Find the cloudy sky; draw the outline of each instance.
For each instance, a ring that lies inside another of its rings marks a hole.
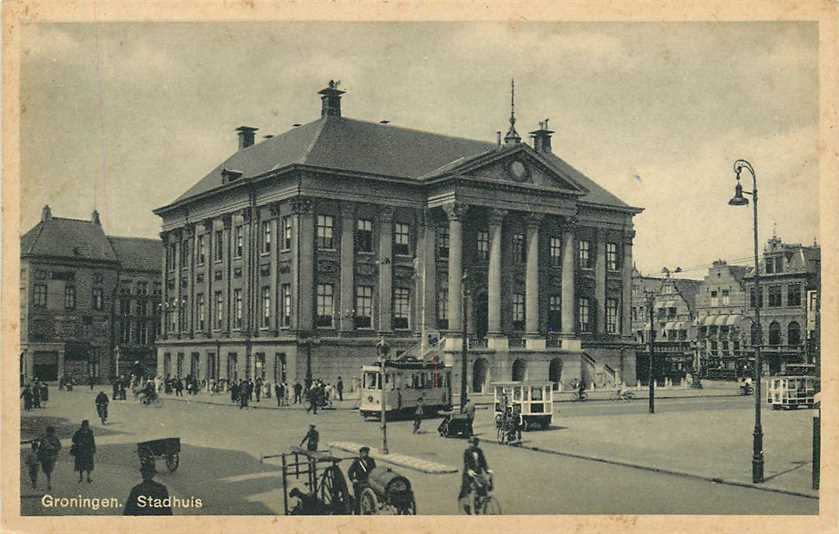
[[[811,243],[818,232],[818,30],[813,23],[527,23],[405,23],[393,24],[303,23],[185,23],[28,25],[24,30],[21,86],[22,232],[37,223],[42,205],[50,203],[56,216],[87,218],[96,205],[109,234],[157,237],[160,221],[150,210],[168,203],[236,149],[235,127],[245,124],[261,128],[259,134],[278,133],[320,117],[319,91],[330,78],[343,80],[345,116],[490,141],[508,125],[510,77],[516,77],[518,130],[525,133],[549,116],[557,154],[632,205],[646,208],[636,219],[635,259],[642,271],[653,274],[679,265],[698,278],[717,257],[745,262],[751,251],[751,210],[726,206],[735,185],[731,165],[736,158],[750,159],[759,174],[762,241],[774,232],[787,241]]]

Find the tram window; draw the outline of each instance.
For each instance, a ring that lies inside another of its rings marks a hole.
[[[521,387],[517,386],[513,388],[513,400],[518,401],[522,400],[521,399]]]
[[[366,372],[364,380],[364,387],[367,389],[376,389],[376,381],[377,373],[373,372]]]
[[[543,399],[543,392],[541,387],[535,387],[531,389],[531,400],[534,401],[542,401]]]

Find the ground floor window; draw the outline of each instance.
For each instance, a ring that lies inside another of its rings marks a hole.
[[[255,376],[265,381],[266,376],[265,369],[265,353],[257,353],[255,360]]]
[[[275,355],[273,379],[275,383],[282,382],[282,383],[286,382],[286,355],[283,353],[276,353]]]
[[[207,352],[207,379],[212,380],[217,379],[217,369],[216,354],[213,352]]]

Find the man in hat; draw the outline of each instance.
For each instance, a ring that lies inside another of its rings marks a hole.
[[[316,425],[310,424],[309,430],[301,441],[300,446],[302,446],[304,442],[307,444],[306,447],[308,451],[318,451],[319,434],[316,429]]]
[[[169,496],[167,487],[163,484],[154,481],[155,467],[153,463],[144,462],[141,466],[140,471],[143,481],[132,488],[124,509],[124,515],[173,515],[172,509],[167,500]]]
[[[473,484],[484,484],[490,477],[490,473],[486,459],[483,452],[479,446],[479,441],[478,437],[473,435],[469,437],[469,446],[464,452],[463,462],[462,483],[458,498],[464,510],[467,514],[471,514],[471,504],[468,498]]]
[[[364,446],[359,449],[359,457],[353,461],[348,471],[348,476],[353,485],[353,494],[355,499],[356,511],[359,512],[360,492],[367,486],[369,474],[376,466],[375,460],[369,456],[370,447]]]

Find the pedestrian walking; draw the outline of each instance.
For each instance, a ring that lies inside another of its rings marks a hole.
[[[243,381],[240,386],[239,397],[240,403],[239,405],[240,409],[248,407],[248,403],[250,395],[248,382]]]
[[[235,381],[230,385],[231,402],[235,404],[236,403],[238,402],[239,396],[239,385]]]
[[[122,379],[118,378],[114,380],[112,387],[112,400],[116,400],[120,398],[120,390],[121,380]]]
[[[74,470],[79,472],[79,482],[82,483],[84,473],[87,473],[87,482],[92,483],[91,474],[94,468],[95,441],[93,433],[89,426],[88,420],[82,420],[80,429],[75,432],[72,438],[72,444],[70,452],[75,458],[74,466]]]
[[[294,404],[298,404],[302,402],[302,391],[303,387],[298,380],[293,386],[294,390]]]
[[[108,410],[109,399],[108,398],[104,391],[100,391],[95,399],[95,403],[97,414],[102,421],[103,425],[107,424]]]
[[[171,506],[164,504],[168,502],[169,493],[166,486],[153,480],[155,473],[155,467],[153,463],[144,462],[140,467],[140,471],[143,481],[133,487],[126,502],[123,515],[173,515]],[[160,502],[165,505],[159,507],[155,506],[148,506],[149,502],[154,503]],[[143,496],[143,503],[139,500]]]
[[[262,379],[258,376],[254,385],[255,386],[256,402],[260,402],[262,393],[263,383]]]
[[[181,378],[177,378],[175,381],[175,392],[176,396],[183,396],[184,384],[183,380]]]
[[[339,376],[337,381],[336,388],[338,395],[339,401],[343,401],[343,392],[344,386],[343,381],[341,376]]]
[[[467,398],[467,401],[463,408],[463,413],[467,415],[468,432],[468,436],[472,436],[474,432],[473,428],[473,424],[474,420],[476,407],[472,400]]]
[[[38,459],[38,449],[39,445],[38,440],[33,440],[31,443],[31,447],[25,455],[24,462],[27,467],[31,485],[33,489],[37,488],[38,472],[40,468],[40,462]]]
[[[95,379],[94,376],[90,375],[88,379],[88,384],[91,392],[92,391],[93,391],[95,383]]]
[[[51,426],[47,426],[45,435],[38,439],[38,460],[47,479],[47,490],[52,490],[51,478],[58,455],[62,447],[60,442],[55,433],[55,427]]]
[[[318,405],[320,401],[319,394],[319,390],[316,388],[312,388],[308,391],[307,398],[307,404],[306,409],[307,413],[313,411],[315,416],[317,415]]]
[[[316,425],[310,423],[310,427],[307,433],[301,441],[300,446],[306,443],[306,447],[308,451],[318,451],[319,434],[316,429]]]
[[[280,383],[275,383],[274,387],[275,391],[275,395],[278,408],[282,406],[282,384]]]
[[[40,385],[37,379],[36,379],[31,390],[32,392],[32,408],[41,408],[40,395]]]
[[[424,402],[422,397],[417,399],[417,406],[415,410],[414,417],[413,432],[414,434],[419,433],[420,428],[422,419],[424,415]]]
[[[49,391],[48,386],[46,382],[41,382],[40,389],[40,399],[42,407],[46,408],[46,405],[49,400]]]
[[[19,398],[24,398],[24,411],[28,411],[32,409],[32,390],[30,385],[26,384]]]

